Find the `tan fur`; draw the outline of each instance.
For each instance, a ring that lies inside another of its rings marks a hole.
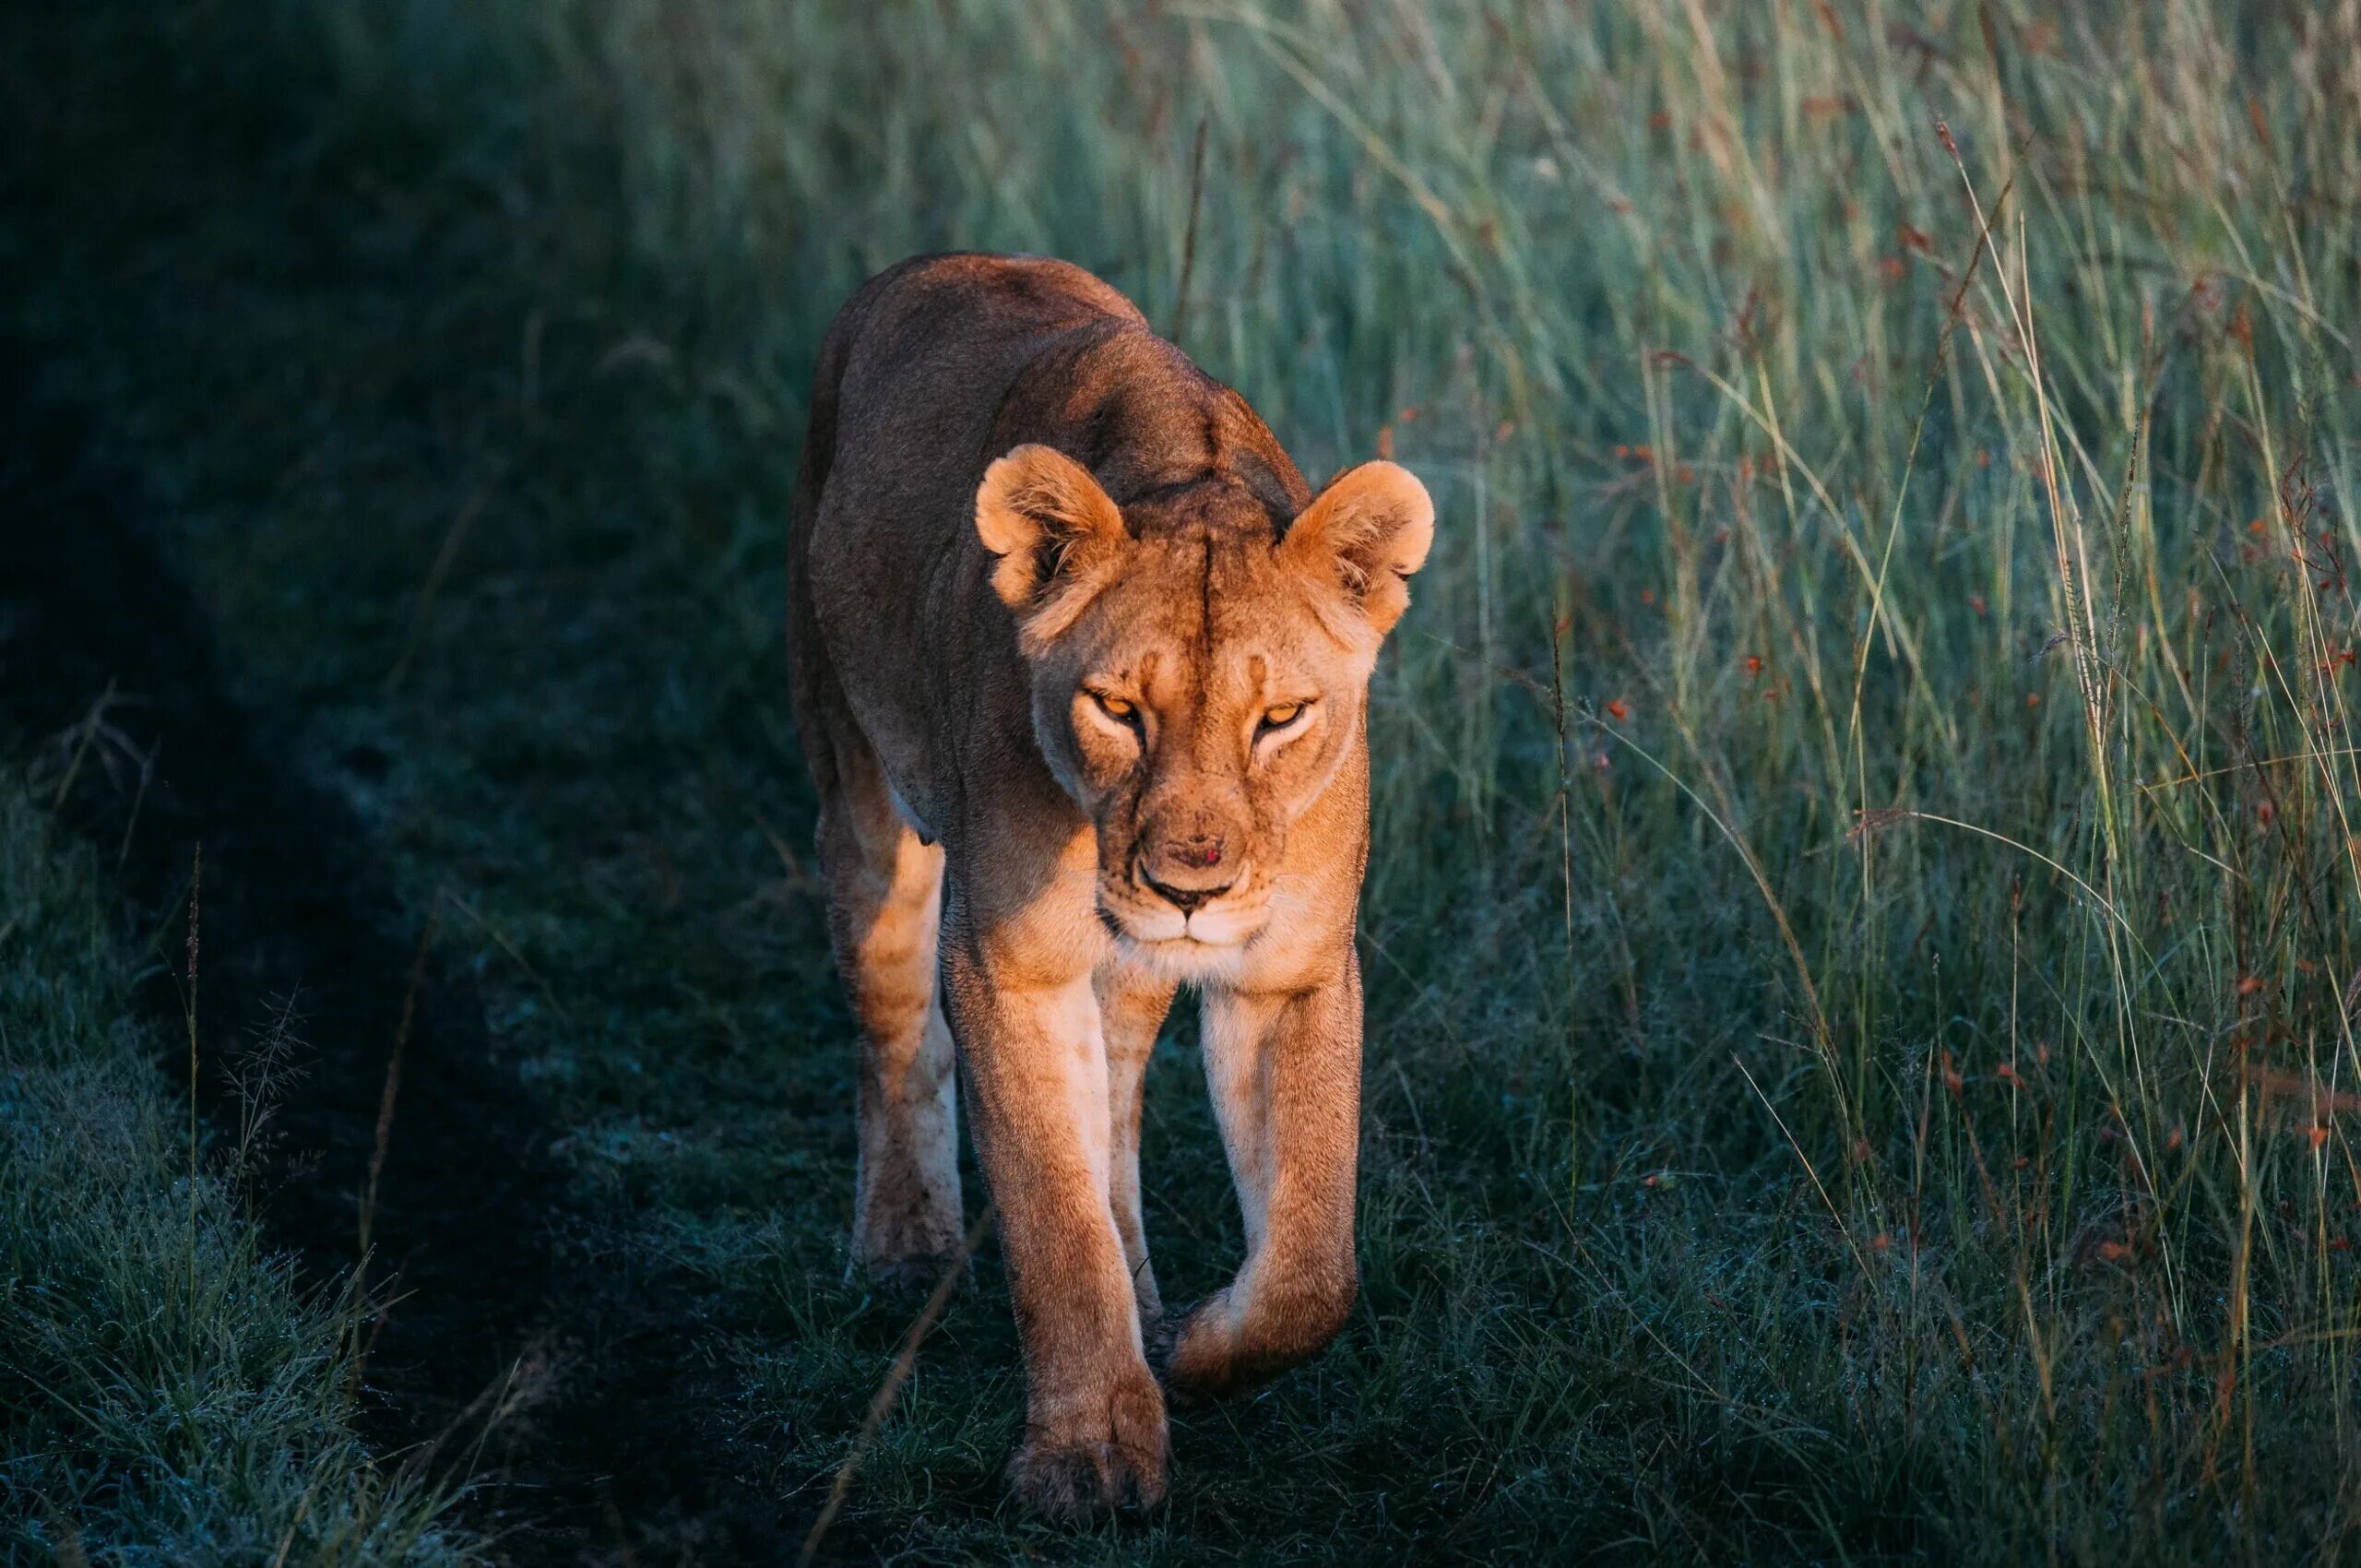
[[[798,727],[822,797],[819,844],[838,958],[864,1039],[854,1255],[875,1270],[935,1268],[961,1232],[948,1055],[955,1039],[975,1144],[997,1207],[1027,1375],[1027,1426],[1009,1475],[1030,1504],[1067,1516],[1157,1502],[1168,1465],[1163,1396],[1144,1355],[1162,1312],[1141,1222],[1137,1158],[1142,1074],[1177,984],[1201,991],[1208,1079],[1246,1222],[1248,1254],[1236,1278],[1178,1325],[1166,1381],[1174,1391],[1216,1396],[1268,1377],[1324,1345],[1351,1306],[1361,999],[1352,933],[1367,842],[1366,686],[1432,538],[1432,506],[1417,479],[1388,462],[1352,469],[1316,497],[1242,398],[1202,374],[1108,286],[1064,263],[958,255],[908,262],[864,285],[823,343],[789,564]]]

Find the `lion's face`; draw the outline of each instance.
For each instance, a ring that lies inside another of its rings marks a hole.
[[[1275,540],[1259,507],[1218,483],[1159,503],[1155,516],[1124,518],[1087,473],[1051,449],[1030,445],[994,464],[979,496],[979,530],[1001,559],[994,584],[1014,610],[1033,685],[1033,731],[1055,778],[1097,825],[1098,911],[1111,932],[1141,956],[1183,977],[1220,969],[1287,904],[1288,831],[1334,778],[1361,733],[1370,676],[1382,638],[1407,603],[1402,580],[1422,562],[1431,535],[1431,505],[1416,479],[1390,463],[1367,464],[1338,480]],[[1220,514],[1240,506],[1246,527]]]
[[[1268,540],[1179,537],[1136,541],[1122,574],[1033,665],[1035,733],[1061,782],[1096,821],[1099,855],[1098,906],[1112,929],[1133,944],[1175,956],[1238,946],[1266,921],[1284,866],[1289,824],[1321,793],[1359,732],[1373,647],[1351,647],[1329,634],[1307,600],[1313,588],[1279,562]]]

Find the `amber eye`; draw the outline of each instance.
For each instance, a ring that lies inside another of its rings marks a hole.
[[[1136,723],[1137,710],[1134,704],[1121,697],[1097,692],[1090,694],[1102,711],[1111,718],[1128,724]]]
[[[1293,723],[1302,712],[1305,705],[1299,703],[1290,703],[1274,706],[1263,715],[1259,728],[1261,732],[1267,733],[1285,728]]]

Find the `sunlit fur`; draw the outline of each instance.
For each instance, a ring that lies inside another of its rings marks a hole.
[[[1290,568],[1264,531],[1222,526],[1223,494],[1216,493],[1167,506],[1129,550],[1122,577],[1097,596],[1064,634],[1033,659],[1035,736],[1058,779],[1094,821],[1098,855],[1097,902],[1126,954],[1176,979],[1196,980],[1228,971],[1268,920],[1271,881],[1286,865],[1291,827],[1359,739],[1374,639],[1349,644],[1331,635],[1310,604],[1314,595],[1337,591]],[[1169,861],[1167,852],[1200,835],[1222,842],[1222,863],[1206,875]],[[1197,885],[1218,880],[1228,889],[1188,912],[1156,891],[1156,880]],[[1281,703],[1304,705],[1292,725],[1257,740],[1263,714]],[[1092,693],[1119,692],[1136,710],[1133,725],[1109,718]]]
[[[1432,539],[1432,504],[1415,477],[1386,461],[1353,468],[1315,495],[1244,400],[1201,374],[1105,284],[1052,261],[956,255],[914,262],[873,280],[844,310],[823,349],[789,564],[798,727],[821,794],[821,849],[839,958],[864,1033],[857,1259],[873,1270],[938,1270],[963,1221],[947,1080],[953,1046],[999,1222],[1026,1367],[1026,1429],[1008,1474],[1028,1504],[1062,1516],[1156,1503],[1169,1465],[1163,1395],[1144,1354],[1162,1312],[1140,1223],[1137,1143],[1141,1072],[1177,983],[1201,992],[1216,1112],[1248,1223],[1249,1254],[1236,1279],[1177,1327],[1165,1387],[1202,1396],[1244,1387],[1318,1350],[1351,1305],[1361,1010],[1354,923],[1368,839],[1366,707],[1371,669]]]

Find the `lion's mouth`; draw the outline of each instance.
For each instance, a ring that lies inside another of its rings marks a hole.
[[[1117,939],[1138,945],[1178,951],[1228,948],[1242,944],[1263,926],[1265,912],[1260,900],[1231,893],[1185,909],[1141,889],[1103,887],[1097,911],[1103,926]]]

